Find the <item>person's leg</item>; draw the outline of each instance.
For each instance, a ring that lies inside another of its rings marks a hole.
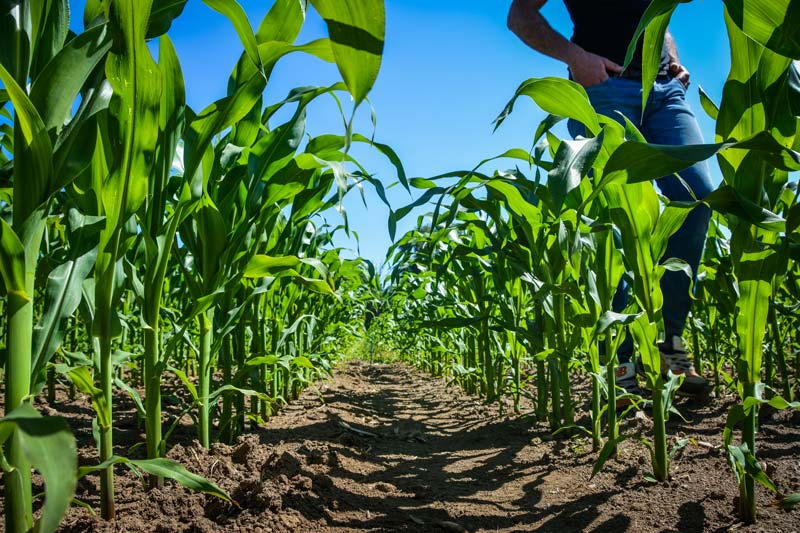
[[[606,82],[584,88],[592,105],[596,112],[607,116],[624,125],[624,121],[618,113],[621,113],[636,125],[640,124],[641,112],[641,83],[635,80],[614,77],[610,77]],[[571,119],[568,122],[568,129],[573,138],[585,135],[585,127],[581,124]]]
[[[662,278],[661,285],[664,296],[662,312],[665,324],[665,341],[660,346],[662,358],[662,370],[671,369],[675,374],[684,373],[685,377],[681,390],[691,394],[703,394],[709,390],[709,382],[698,374],[689,360],[681,337],[691,305],[690,290],[690,279],[685,273],[668,271]],[[686,101],[684,88],[676,79],[665,83],[657,83],[645,110],[642,133],[649,142],[672,145],[701,144],[703,139],[695,117]],[[678,258],[688,263],[691,268],[695,280],[702,255],[711,214],[707,206],[701,205],[694,208],[681,227],[670,239],[663,259]],[[701,162],[679,173],[681,180],[673,175],[656,180],[661,192],[672,201],[689,201],[705,198],[713,189],[707,162]]]
[[[678,145],[701,144],[703,140],[698,123],[685,98],[685,91],[679,81],[674,79],[666,83],[657,83],[645,110],[644,120],[641,130],[647,140],[656,144]],[[701,205],[693,209],[682,226],[669,240],[664,259],[677,258],[687,262],[696,278],[705,243],[711,212],[707,206]],[[682,272],[667,271],[661,280],[661,287],[664,294],[663,315],[665,323],[665,333],[667,337],[682,334],[691,303],[689,278]],[[656,180],[661,193],[673,201],[688,201],[704,199],[713,189],[708,165],[704,160],[678,173],[683,182],[673,175]]]
[[[624,125],[624,121],[620,113],[626,117],[635,124],[639,124],[641,113],[641,83],[634,80],[611,77],[606,82],[586,88],[587,95],[596,112],[608,116]],[[634,346],[633,340],[626,327],[625,337],[617,352],[618,364],[615,370],[616,384],[630,394],[641,395],[643,391],[639,388],[635,367],[632,361]],[[627,295],[628,287],[623,280],[617,289],[612,304],[613,311],[622,312],[628,303]],[[585,135],[585,127],[571,119],[568,123],[568,129],[573,138]],[[620,409],[629,404],[629,400],[619,400],[616,407]],[[605,346],[602,342],[600,348],[601,356],[605,356],[604,350]]]
[[[597,85],[585,88],[590,101],[596,112],[607,116],[624,125],[624,121],[620,114],[621,113],[635,124],[639,124],[641,112],[641,83],[635,80],[611,77],[606,81]],[[631,336],[626,333],[626,337],[618,350],[617,355],[621,366],[629,364],[633,353],[634,347]],[[618,288],[613,299],[612,307],[615,312],[622,312],[627,305],[627,285],[623,280]],[[569,131],[573,138],[585,135],[585,129],[583,125],[571,119],[568,123]],[[630,379],[635,380],[631,365]]]

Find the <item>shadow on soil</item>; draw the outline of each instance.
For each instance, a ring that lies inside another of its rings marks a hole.
[[[324,395],[326,406],[347,406],[348,419],[380,419],[379,426],[343,420],[338,414],[329,412],[326,419],[292,427],[259,432],[262,445],[311,439],[335,448],[348,464],[360,464],[359,469],[336,467],[329,473],[334,481],[331,497],[342,504],[339,510],[370,510],[370,518],[356,518],[350,513],[329,513],[324,519],[329,526],[365,530],[439,531],[460,526],[469,531],[480,529],[536,530],[556,532],[586,530],[600,517],[596,507],[620,491],[601,491],[564,503],[546,504],[543,492],[547,477],[558,469],[552,458],[559,455],[566,443],[555,441],[550,452],[533,461],[520,461],[518,456],[536,436],[546,438],[547,433],[537,432],[521,419],[497,419],[491,407],[459,415],[453,411],[466,407],[462,399],[425,396],[423,391],[408,391],[406,368],[381,367],[380,378],[369,381],[377,387],[367,393],[357,390],[335,390]],[[630,521],[625,516],[615,516],[595,525],[594,531],[625,531]],[[381,486],[388,483],[392,485],[365,495],[342,487]],[[315,510],[304,510],[308,519],[322,518]],[[492,509],[491,513],[475,513],[476,508]],[[368,366],[362,373],[368,378],[371,370]],[[498,498],[497,494],[506,494],[508,499]]]

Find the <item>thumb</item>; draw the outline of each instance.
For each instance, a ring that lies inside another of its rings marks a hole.
[[[606,69],[612,72],[616,72],[617,73],[622,72],[623,68],[622,66],[606,58],[603,58],[604,65]]]

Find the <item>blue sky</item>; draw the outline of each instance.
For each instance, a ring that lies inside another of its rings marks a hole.
[[[513,147],[529,148],[537,124],[546,116],[529,101],[522,102],[498,131],[492,134],[492,122],[522,81],[532,77],[565,76],[566,67],[529,49],[506,29],[506,15],[511,0],[386,0],[387,24],[385,51],[381,73],[369,98],[377,116],[376,141],[391,145],[403,160],[408,176],[426,177],[454,170],[472,168],[477,162]],[[186,80],[188,103],[197,111],[225,94],[227,77],[241,52],[241,45],[230,23],[199,0],[191,0],[169,33],[178,51]],[[670,26],[681,57],[693,75],[689,95],[707,141],[713,141],[713,122],[705,116],[698,102],[697,88],[700,84],[718,103],[729,65],[728,46],[722,16],[722,1],[698,0],[679,7]],[[382,262],[390,242],[387,226],[388,210],[371,190],[365,190],[367,209],[355,193],[344,201],[351,228],[359,234],[361,255],[375,262]],[[308,85],[327,85],[339,80],[335,66],[295,54],[280,62],[266,91],[267,102],[281,101],[292,87]],[[309,109],[308,134],[343,133],[342,121],[332,99],[321,99]],[[352,153],[387,185],[395,180],[394,168],[368,149],[356,148]],[[550,0],[542,11],[553,27],[569,38],[573,27],[561,0]],[[325,35],[325,25],[311,10],[298,42],[306,42]],[[271,4],[268,0],[241,0],[253,24],[256,28]],[[412,197],[399,186],[389,190],[389,201],[397,208],[412,202]],[[360,110],[356,129],[369,137],[372,128],[367,106]],[[84,1],[72,1],[73,29],[80,30]],[[398,226],[398,236],[416,222],[413,215]],[[355,242],[341,235],[339,245],[355,248]],[[328,215],[329,222],[336,226],[341,220],[335,212]],[[720,175],[712,162],[716,183]]]

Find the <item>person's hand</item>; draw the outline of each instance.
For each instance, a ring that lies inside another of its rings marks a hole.
[[[609,72],[618,73],[622,71],[622,67],[609,59],[580,49],[574,55],[568,62],[570,71],[574,80],[584,87],[587,87],[605,82],[609,77]]]
[[[673,78],[677,78],[685,88],[688,88],[690,81],[690,73],[684,66],[679,63],[674,62],[669,64],[669,73]]]

